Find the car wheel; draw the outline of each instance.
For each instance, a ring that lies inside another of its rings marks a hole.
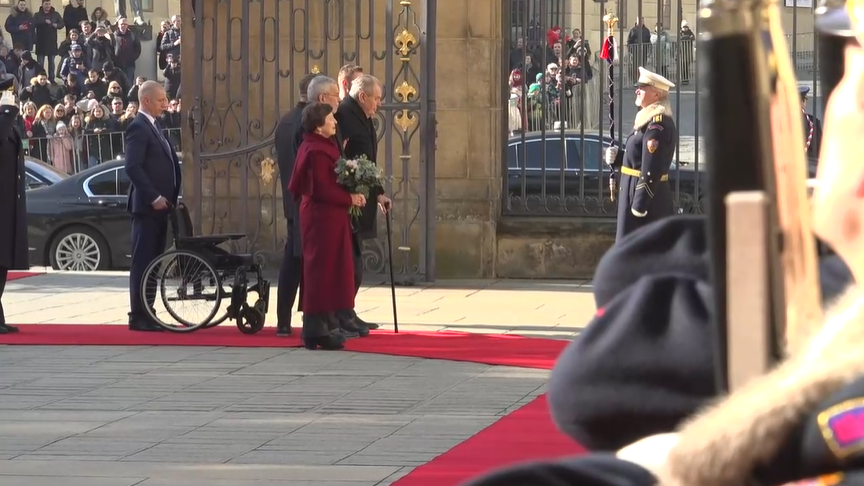
[[[106,270],[110,268],[110,252],[107,244],[101,234],[90,228],[83,226],[74,226],[62,229],[52,240],[49,257],[52,268],[56,270],[73,271],[89,271]]]

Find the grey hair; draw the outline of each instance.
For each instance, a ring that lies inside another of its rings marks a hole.
[[[160,90],[165,90],[162,84],[156,81],[148,80],[143,83],[139,88],[138,95],[139,104],[142,103],[145,97],[152,97]]]
[[[381,84],[377,78],[368,74],[364,74],[359,76],[353,80],[349,91],[349,96],[356,99],[361,91],[369,96],[370,96],[374,93],[374,89],[376,85],[380,86]]]
[[[307,89],[306,96],[308,102],[317,102],[320,95],[326,94],[330,87],[335,85],[338,89],[338,84],[336,80],[326,76],[317,76],[311,80]]]

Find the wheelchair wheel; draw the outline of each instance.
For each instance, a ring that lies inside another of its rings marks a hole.
[[[255,334],[263,329],[265,324],[265,315],[256,307],[251,307],[245,304],[237,320],[237,326],[240,331],[245,334]]]
[[[222,290],[219,275],[210,263],[199,254],[183,250],[174,250],[161,255],[149,265],[144,275],[143,287],[147,301],[151,303],[147,307],[151,317],[164,329],[174,332],[191,332],[207,326],[219,310],[222,297]],[[160,296],[160,302],[156,302],[157,288]]]

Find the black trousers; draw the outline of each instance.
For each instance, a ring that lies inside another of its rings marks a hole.
[[[0,325],[6,325],[5,317],[5,313],[2,304],[2,298],[5,288],[8,276],[8,269],[0,266]]]
[[[295,235],[291,224],[289,220],[288,229],[288,237],[286,243],[282,262],[280,268],[278,279],[277,294],[277,325],[281,327],[291,327],[292,313],[297,298],[303,271],[303,261],[302,256],[295,255],[294,249],[295,243],[294,238],[300,235]]]
[[[146,288],[142,289],[142,280],[147,267],[165,251],[168,226],[168,216],[167,212],[152,214],[133,214],[132,221],[132,254],[129,285],[130,295],[130,318],[144,318],[147,314],[142,300],[146,300],[148,306],[153,307],[156,295],[156,282],[147,282]],[[144,292],[144,299],[141,298]]]

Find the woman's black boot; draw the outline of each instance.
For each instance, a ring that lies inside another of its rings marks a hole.
[[[309,350],[314,350],[318,349],[327,350],[340,350],[344,349],[344,344],[345,340],[342,336],[335,334],[313,338],[304,338],[304,347]]]
[[[345,338],[338,334],[331,331],[330,316],[325,315],[311,316],[303,314],[303,341],[306,349],[313,350],[320,348],[326,350],[339,350],[344,348]]]

